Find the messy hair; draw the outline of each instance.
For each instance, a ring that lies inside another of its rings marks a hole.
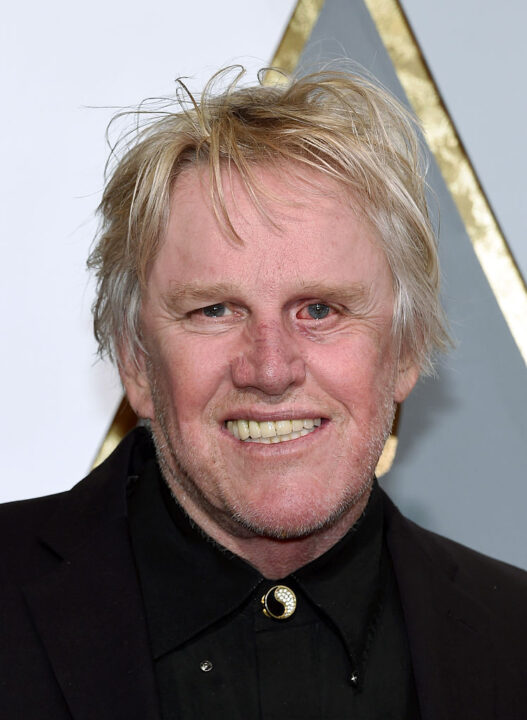
[[[153,111],[142,107],[135,113],[136,125],[112,149],[111,166],[100,206],[100,229],[87,265],[96,271],[97,293],[93,308],[95,333],[100,353],[118,361],[123,349],[134,361],[142,350],[140,311],[147,274],[166,231],[172,187],[183,170],[198,165],[208,171],[211,202],[218,221],[230,236],[240,241],[227,213],[222,180],[222,169],[236,170],[246,191],[260,210],[264,205],[255,166],[311,168],[336,181],[372,225],[392,271],[394,297],[393,333],[402,351],[426,373],[432,372],[434,354],[447,348],[449,339],[439,295],[439,271],[436,239],[427,208],[425,171],[415,119],[386,90],[359,74],[327,70],[268,86],[261,80],[254,86],[242,86],[243,68],[229,68],[214,75],[198,98],[180,81],[177,95]],[[216,87],[228,77],[228,87],[218,92]]]

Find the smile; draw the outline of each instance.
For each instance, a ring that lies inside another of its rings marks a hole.
[[[269,444],[273,443],[284,442],[302,437],[312,432],[321,425],[321,418],[312,418],[310,419],[300,419],[258,422],[258,421],[242,419],[234,420],[230,420],[226,422],[226,428],[234,437],[245,442],[252,442]]]

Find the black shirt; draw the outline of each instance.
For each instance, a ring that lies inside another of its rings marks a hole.
[[[160,474],[156,461],[152,459],[130,487],[128,503],[132,543],[142,592],[163,719],[228,718],[232,720],[305,720],[418,718],[417,703],[404,624],[393,571],[383,539],[382,497],[376,485],[363,515],[343,539],[322,556],[280,581],[266,581],[254,567],[216,544],[192,523],[174,500]],[[262,596],[279,583],[294,591],[297,602],[295,613],[287,620],[274,620],[263,613]]]

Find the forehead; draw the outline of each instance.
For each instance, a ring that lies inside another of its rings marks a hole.
[[[203,217],[215,212],[220,225],[224,230],[231,222],[234,236],[239,235],[238,240],[250,241],[253,235],[255,215],[259,215],[260,224],[276,231],[287,231],[288,224],[302,220],[308,207],[318,206],[322,214],[326,206],[331,205],[333,214],[337,210],[351,210],[357,204],[343,185],[324,173],[298,163],[291,162],[274,165],[254,164],[248,166],[246,175],[243,179],[237,169],[221,165],[218,179],[212,179],[210,168],[203,163],[191,166],[184,170],[176,180],[172,193],[170,211],[170,218],[181,219],[181,210],[190,203],[194,209],[201,204]],[[321,220],[328,220],[327,213]]]
[[[391,277],[387,263],[375,232],[369,222],[357,212],[351,197],[341,186],[323,173],[308,169],[273,168],[253,167],[257,198],[253,198],[236,171],[222,170],[223,203],[231,230],[224,219],[214,212],[208,169],[199,166],[186,169],[176,181],[172,194],[168,227],[153,269],[156,281],[165,283],[176,282],[247,282],[273,284],[303,284],[360,282],[391,286]]]

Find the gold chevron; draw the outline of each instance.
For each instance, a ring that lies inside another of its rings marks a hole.
[[[391,59],[399,79],[414,110],[421,123],[429,146],[435,157],[444,179],[460,214],[476,254],[523,359],[527,364],[527,288],[497,221],[492,211],[420,50],[398,0],[364,0]]]

